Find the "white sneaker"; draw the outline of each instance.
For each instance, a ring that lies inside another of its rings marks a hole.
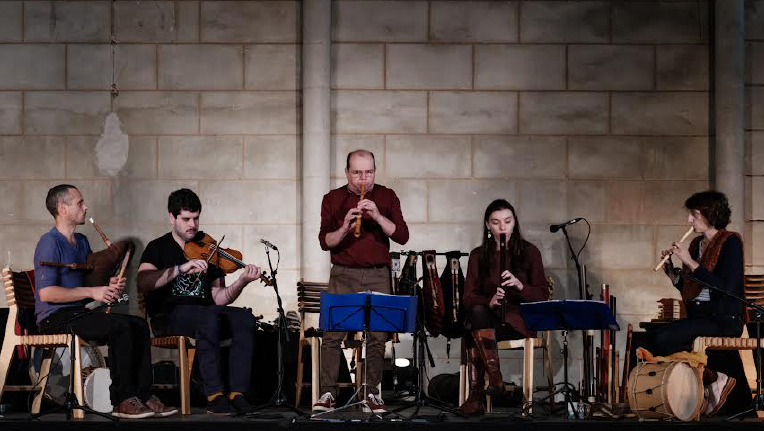
[[[334,410],[335,406],[335,399],[330,392],[325,392],[317,401],[313,406],[312,410],[318,412],[330,411]]]
[[[708,386],[705,386],[703,390],[704,391],[702,405],[701,403],[700,414],[703,415],[707,415],[710,410],[709,409],[709,396],[710,390],[709,392]]]
[[[369,393],[365,404],[364,402],[362,409],[366,413],[383,414],[388,412],[384,405],[384,402],[380,396],[370,393]]]
[[[714,415],[720,410],[727,400],[730,393],[736,384],[736,380],[734,378],[730,377],[723,373],[717,372],[717,380],[708,387],[708,407],[706,411],[706,415]]]

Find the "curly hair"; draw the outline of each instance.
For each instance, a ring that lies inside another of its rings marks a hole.
[[[173,214],[174,218],[178,216],[183,209],[190,212],[201,212],[202,206],[199,198],[192,190],[185,188],[174,191],[170,194],[168,200],[168,212]]]
[[[717,229],[725,229],[730,222],[731,211],[729,207],[729,203],[725,194],[714,190],[709,190],[696,193],[691,196],[685,201],[684,206],[687,210],[698,210],[703,217],[707,220],[710,225]]]

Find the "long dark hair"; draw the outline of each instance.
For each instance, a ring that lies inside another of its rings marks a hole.
[[[486,225],[492,213],[502,210],[511,210],[515,220],[515,225],[508,242],[507,251],[511,258],[510,267],[510,271],[517,276],[520,272],[525,270],[525,251],[526,243],[521,233],[520,224],[514,207],[507,201],[503,199],[496,199],[488,205],[485,211],[483,229],[482,242],[479,251],[479,257],[478,264],[480,279],[486,279],[494,260],[496,247],[496,243],[494,239],[489,237],[489,231]]]

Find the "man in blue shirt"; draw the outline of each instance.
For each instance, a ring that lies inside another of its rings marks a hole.
[[[126,278],[111,277],[108,286],[85,286],[83,270],[46,266],[42,262],[85,264],[87,255],[92,252],[87,238],[82,234],[75,232],[77,226],[85,223],[88,209],[79,190],[72,185],[62,184],[49,189],[46,200],[46,207],[55,220],[55,226],[41,237],[36,247],[34,259],[36,284],[35,301],[35,312],[38,325],[42,333],[67,333],[72,331],[85,340],[108,344],[111,378],[110,393],[114,416],[125,418],[142,418],[154,416],[167,416],[177,413],[177,409],[165,406],[159,399],[148,392],[152,379],[150,348],[150,333],[146,320],[133,316],[89,310],[84,305],[92,300],[109,303],[119,298],[126,285]]]

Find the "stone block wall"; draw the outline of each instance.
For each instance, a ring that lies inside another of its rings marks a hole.
[[[746,186],[748,207],[746,216],[747,224],[747,247],[745,251],[747,267],[751,273],[764,274],[764,86],[764,32],[761,27],[764,22],[764,1],[756,0],[747,0],[746,5],[746,94],[747,108],[746,123],[747,181]]]
[[[410,243],[397,249],[470,250],[479,243],[484,208],[495,198],[506,198],[516,206],[524,235],[541,249],[548,275],[556,280],[556,298],[578,298],[576,278],[562,234],[549,232],[549,224],[586,216],[593,230],[581,260],[587,264],[591,292],[598,296],[600,283],[608,283],[619,300],[618,319],[622,326],[651,318],[658,312],[656,300],[678,294],[663,275],[652,272],[660,250],[679,238],[687,228],[683,199],[709,185],[708,3],[704,1],[627,2],[617,1],[366,1],[338,0],[333,3],[332,89],[335,184],[343,184],[344,153],[350,148],[369,147],[377,153],[378,181],[397,189],[412,234]],[[446,359],[445,342],[441,337],[430,344],[439,360],[434,373],[456,370],[459,359]],[[508,380],[520,380],[519,353],[507,353]],[[581,246],[588,230],[584,223],[570,228],[576,250]],[[574,357],[580,358],[578,335],[573,336]],[[580,366],[575,361],[570,367],[575,381]]]
[[[649,320],[657,311],[656,299],[677,295],[665,278],[651,271],[660,250],[685,232],[684,198],[709,186],[709,2],[705,0],[664,1],[568,0],[485,1],[425,0],[336,0],[332,2],[332,184],[343,185],[346,152],[367,147],[377,155],[378,181],[397,190],[411,231],[410,243],[393,249],[469,250],[479,243],[483,210],[493,198],[504,197],[516,205],[524,236],[541,249],[548,275],[556,280],[556,298],[577,298],[575,276],[563,236],[549,233],[548,224],[586,216],[593,230],[582,259],[587,265],[592,292],[598,295],[599,283],[608,283],[619,300],[619,324]],[[202,227],[217,238],[226,235],[225,246],[242,250],[247,261],[265,264],[259,237],[267,238],[281,247],[280,285],[287,309],[295,309],[294,285],[300,270],[301,2],[296,0],[0,1],[0,193],[0,262],[28,268],[37,238],[51,226],[43,202],[47,187],[65,181],[81,187],[93,216],[112,238],[132,237],[142,250],[147,241],[167,231],[166,198],[170,191],[183,186],[197,190],[203,201]],[[750,192],[747,262],[751,271],[763,269],[764,117],[760,102],[764,80],[764,1],[750,1],[747,10]],[[94,152],[108,112],[116,112],[131,141],[128,162],[116,178],[101,174]],[[275,308],[272,290],[251,286],[236,303],[272,319]],[[457,370],[458,347],[447,361],[443,338],[430,343],[439,363],[430,375]],[[507,380],[520,381],[519,353],[506,353]],[[583,223],[569,229],[578,248],[588,231]],[[102,244],[90,225],[84,227],[96,249]],[[574,358],[579,358],[578,339],[573,335]],[[577,380],[578,362],[571,364],[572,380]],[[112,82],[120,94],[110,97]]]
[[[195,190],[203,201],[202,228],[218,239],[225,235],[223,246],[243,251],[245,261],[265,265],[265,254],[259,240],[262,236],[281,246],[280,278],[282,293],[290,309],[296,308],[294,285],[299,275],[299,108],[300,1],[67,1],[0,1],[0,188],[3,198],[0,210],[0,244],[3,266],[9,261],[15,268],[29,268],[37,239],[53,224],[43,204],[48,187],[65,181],[82,189],[91,214],[111,239],[130,238],[137,242],[139,254],[149,240],[169,230],[166,206],[168,193],[183,186]],[[107,113],[116,112],[130,145],[127,164],[113,177],[101,173],[95,147],[103,131]],[[235,305],[251,307],[271,320],[275,314],[274,291],[257,283],[246,290]],[[90,224],[82,227],[95,250],[105,247]],[[110,96],[113,82],[119,94]],[[137,301],[128,308],[137,313]]]

